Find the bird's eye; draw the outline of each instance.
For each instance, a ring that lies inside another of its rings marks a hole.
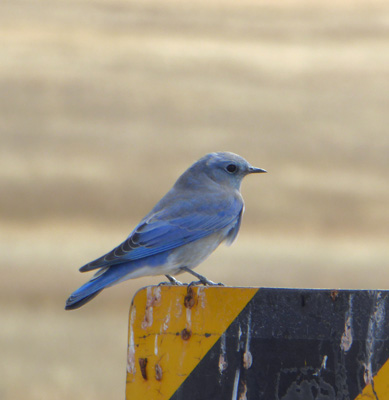
[[[237,166],[234,164],[228,164],[226,168],[227,172],[231,173],[235,173],[237,170]]]

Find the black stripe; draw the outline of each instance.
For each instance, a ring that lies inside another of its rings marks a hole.
[[[170,399],[176,400],[221,399],[231,399],[236,381],[237,400],[246,391],[247,399],[269,400],[274,399],[291,400],[296,399],[313,400],[354,399],[362,390],[365,385],[364,377],[365,369],[364,364],[369,362],[369,333],[372,339],[371,356],[372,375],[376,374],[389,357],[389,314],[386,318],[385,309],[388,304],[389,292],[359,291],[345,291],[333,292],[325,290],[260,289],[225,332],[225,343],[227,368],[220,374],[219,365],[223,339],[219,339]],[[352,344],[348,352],[341,349],[342,336],[345,331],[345,323],[348,315],[352,315]],[[252,365],[247,369],[250,359],[246,350],[246,343],[249,325],[250,331],[249,349],[252,356]],[[384,314],[379,315],[379,307],[383,308]],[[378,320],[383,315],[385,320]]]

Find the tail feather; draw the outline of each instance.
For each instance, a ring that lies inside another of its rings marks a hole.
[[[99,294],[103,289],[101,289],[97,291],[85,297],[84,297],[79,300],[73,299],[71,295],[66,302],[65,309],[66,310],[73,310],[79,308],[91,300]]]
[[[150,264],[147,259],[135,261],[129,262],[102,268],[97,271],[90,281],[87,282],[69,296],[68,300],[67,298],[65,309],[68,310],[76,309],[80,307],[91,300],[101,292],[104,288],[109,287],[128,279],[144,276],[144,273],[142,267]],[[160,259],[158,265],[160,264]]]
[[[66,302],[65,310],[71,310],[76,309],[80,307],[91,300],[101,292],[105,287],[110,286],[114,284],[122,278],[122,274],[119,272],[123,272],[118,269],[111,270],[110,266],[100,270],[93,276],[91,280],[87,282],[70,295]]]

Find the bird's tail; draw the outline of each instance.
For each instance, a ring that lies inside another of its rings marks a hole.
[[[88,285],[86,284],[79,289],[70,296],[66,302],[65,309],[66,310],[73,310],[79,308],[91,300],[100,293],[103,289],[98,290],[84,297],[76,296],[76,293],[81,289]]]
[[[71,310],[76,309],[82,306],[91,300],[101,292],[104,288],[112,285],[122,277],[117,274],[115,270],[111,270],[111,267],[107,267],[100,270],[93,276],[91,280],[86,283],[70,295],[66,302],[65,310]]]

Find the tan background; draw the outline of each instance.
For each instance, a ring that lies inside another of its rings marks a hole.
[[[116,246],[194,160],[211,151],[226,150],[241,154],[254,165],[267,169],[269,174],[249,177],[243,184],[246,212],[239,238],[231,248],[222,247],[197,270],[211,279],[233,285],[304,287],[389,288],[389,181],[389,2],[320,2],[288,1],[275,6],[272,1],[170,1],[62,0],[41,1],[1,0],[0,7],[0,215],[1,276],[0,285],[0,399],[120,399],[124,397],[128,308],[135,290],[160,279],[142,278],[108,290],[78,312],[64,312],[65,298],[89,277],[78,273],[77,268]]]

